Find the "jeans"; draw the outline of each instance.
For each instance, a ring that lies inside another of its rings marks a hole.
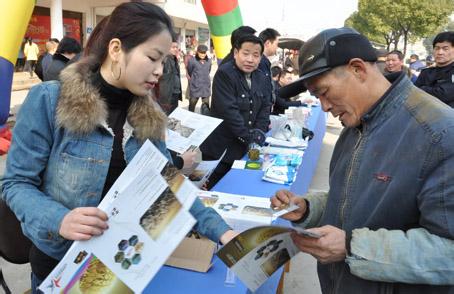
[[[31,286],[32,294],[43,294],[43,292],[42,291],[38,289],[38,287],[43,281],[44,280],[40,280],[32,271],[31,276]]]

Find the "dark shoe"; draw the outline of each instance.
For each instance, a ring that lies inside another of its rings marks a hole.
[[[203,115],[210,116],[210,110],[209,106],[205,103],[202,103],[201,108],[201,114]]]

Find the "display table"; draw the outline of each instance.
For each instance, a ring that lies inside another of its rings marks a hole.
[[[294,183],[290,186],[266,182],[262,180],[263,172],[254,170],[243,170],[233,169],[226,174],[217,184],[213,189],[213,191],[262,197],[271,197],[278,189],[289,189],[297,194],[303,194],[307,192],[316,168],[326,128],[326,114],[322,111],[320,107],[313,107],[311,115],[308,122],[308,128],[313,131],[315,135],[305,152]],[[225,293],[248,293],[247,289],[237,277],[234,284],[225,284],[227,269],[223,262],[215,256],[213,259],[213,267],[206,273],[201,273],[167,266],[163,266],[144,291],[144,293],[214,293],[218,294]],[[276,293],[280,278],[282,274],[282,268],[273,274],[255,293]],[[279,219],[276,223],[286,225],[285,221]]]

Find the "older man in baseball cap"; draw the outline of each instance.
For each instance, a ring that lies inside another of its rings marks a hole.
[[[447,105],[413,86],[404,73],[398,73],[384,77],[375,64],[376,58],[375,51],[367,39],[351,28],[325,30],[306,42],[301,49],[299,58],[300,78],[286,87],[281,88],[280,96],[292,96],[307,90],[320,99],[324,111],[330,112],[342,122],[345,127],[336,144],[330,164],[329,192],[298,197],[287,190],[278,191],[271,199],[272,206],[279,207],[291,202],[299,205],[299,209],[283,216],[287,219],[293,221],[294,225],[304,227],[320,236],[316,238],[296,234],[292,236],[294,242],[302,251],[313,255],[319,261],[318,272],[323,293],[454,293],[454,111]]]

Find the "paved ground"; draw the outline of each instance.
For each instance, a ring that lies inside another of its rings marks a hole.
[[[284,294],[317,294],[321,293],[316,271],[316,262],[314,258],[306,254],[300,253],[292,259],[289,273],[285,276],[284,285]],[[328,190],[328,172],[329,162],[335,143],[342,128],[338,120],[328,115],[327,128],[320,157],[314,177],[311,184],[310,189],[317,190]],[[30,268],[28,264],[24,265],[17,265],[11,264],[0,258],[0,267],[3,271],[6,280],[11,289],[12,293],[23,293],[30,288]],[[11,111],[16,114],[17,111],[29,90],[12,91],[11,106]],[[0,156],[0,172],[4,169],[6,156]],[[187,108],[187,100],[185,100],[179,105]],[[184,79],[183,90],[186,86],[186,79]],[[3,291],[0,287],[0,294]]]

